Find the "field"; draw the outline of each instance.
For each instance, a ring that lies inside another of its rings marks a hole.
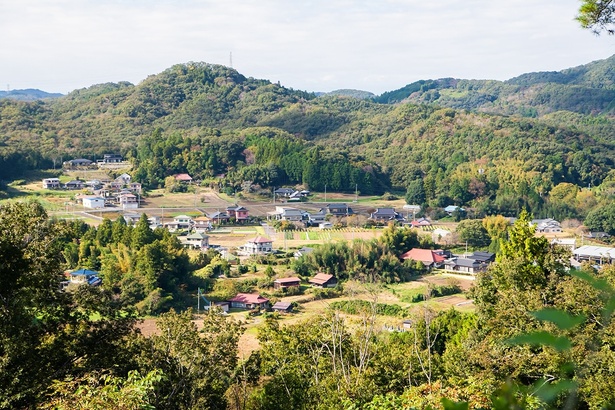
[[[468,276],[440,274],[426,276],[417,280],[400,284],[380,286],[374,289],[368,289],[358,284],[349,283],[347,287],[352,295],[331,299],[306,301],[306,295],[298,295],[282,298],[284,302],[301,301],[298,312],[280,316],[280,323],[285,325],[308,321],[313,318],[322,316],[333,302],[354,299],[373,301],[379,303],[396,304],[404,308],[410,308],[410,313],[424,307],[428,307],[435,310],[446,310],[452,307],[462,311],[471,311],[475,308],[471,300],[467,299],[464,294],[459,294],[430,299],[424,302],[412,303],[406,301],[409,295],[424,292],[428,284],[441,285],[456,284],[466,292],[473,284],[473,278]],[[246,330],[239,341],[240,356],[247,357],[251,351],[259,348],[257,337],[259,327],[263,322],[262,316],[248,317],[247,312],[232,312],[229,317],[245,323]],[[401,327],[403,317],[377,316],[377,327]],[[138,327],[145,336],[158,333],[155,323],[155,319],[147,318]],[[344,314],[351,322],[358,317],[352,315]],[[202,326],[202,321],[197,318],[193,321],[198,327]]]

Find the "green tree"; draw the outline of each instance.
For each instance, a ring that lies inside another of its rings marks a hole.
[[[425,190],[423,184],[423,179],[418,179],[410,182],[407,188],[407,192],[405,198],[407,204],[420,205],[424,204],[426,201],[426,197]]]
[[[464,242],[473,247],[485,247],[489,245],[490,241],[488,233],[481,220],[464,220],[459,223],[456,230],[459,236],[460,241]]]
[[[590,29],[596,33],[604,31],[610,34],[614,34],[615,30],[613,27],[614,23],[615,7],[615,3],[611,0],[582,0],[582,4],[579,10],[579,14],[577,18],[583,28]]]

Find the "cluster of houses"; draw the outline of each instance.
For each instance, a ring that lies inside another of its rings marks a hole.
[[[76,159],[73,159],[63,162],[63,167],[67,169],[93,168],[101,165],[110,164],[119,164],[123,162],[123,157],[119,154],[104,154],[102,159],[98,159],[94,161],[87,159],[80,158]]]

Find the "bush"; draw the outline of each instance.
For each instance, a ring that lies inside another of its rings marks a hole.
[[[365,312],[371,312],[372,306],[370,302],[362,300],[348,300],[346,301],[338,301],[331,303],[330,307],[333,309],[337,309],[349,314],[359,314]],[[376,303],[375,308],[375,314],[380,315],[398,317],[404,316],[407,310],[396,304],[390,304]]]

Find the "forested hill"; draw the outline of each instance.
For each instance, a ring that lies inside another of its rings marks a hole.
[[[27,102],[0,99],[0,180],[14,177],[23,169],[50,166],[50,158],[84,157],[93,159],[107,152],[118,152],[133,160],[137,178],[149,186],[162,186],[167,176],[184,171],[204,180],[218,174],[227,174],[226,183],[238,189],[247,181],[262,187],[299,183],[315,190],[328,189],[353,192],[356,185],[363,194],[382,193],[387,190],[418,192],[413,199],[436,207],[452,203],[471,205],[486,213],[499,212],[514,215],[522,206],[552,216],[585,213],[587,208],[574,210],[576,203],[555,211],[544,199],[557,184],[568,183],[576,187],[598,186],[614,178],[608,176],[615,160],[613,115],[590,108],[559,110],[546,102],[539,107],[549,113],[539,118],[484,113],[484,105],[475,110],[438,107],[447,92],[452,102],[479,95],[488,83],[501,92],[493,97],[491,106],[518,107],[511,92],[505,105],[502,90],[559,87],[577,98],[586,98],[573,87],[587,87],[608,93],[614,92],[611,80],[599,87],[599,78],[607,78],[613,59],[551,75],[528,74],[506,83],[439,80],[440,90],[423,81],[410,99],[440,94],[438,103],[422,104],[413,103],[383,104],[367,99],[330,95],[322,96],[247,77],[230,68],[203,63],[178,64],[135,85],[126,83],[96,85],[54,100]],[[541,78],[557,77],[559,82],[543,83]],[[562,99],[562,104],[574,105],[572,100]]]
[[[557,111],[569,111],[582,114],[598,114],[605,113],[611,115],[615,113],[615,55],[605,60],[596,61],[588,64],[555,72],[540,72],[524,74],[506,81],[482,80],[466,80],[449,78],[434,80],[424,80],[412,83],[400,89],[382,94],[374,100],[381,103],[395,103],[403,101],[424,104],[433,104],[438,106],[462,109],[476,110],[489,113],[538,117]]]

